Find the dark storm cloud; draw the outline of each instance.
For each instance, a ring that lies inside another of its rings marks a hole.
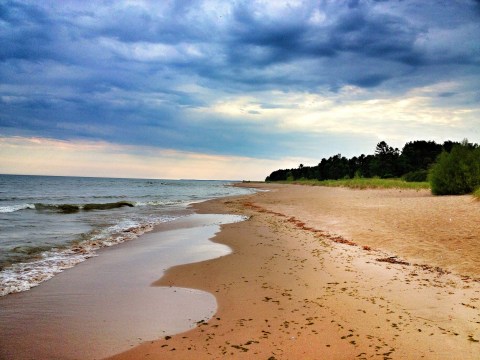
[[[45,13],[41,9],[25,4],[7,2],[0,5],[0,20],[2,24],[1,40],[2,46],[0,46],[0,60],[4,60],[12,58],[17,59],[39,60],[47,58],[53,55],[47,46],[54,40],[49,30],[55,25],[50,21]]]
[[[287,144],[293,138],[275,127],[246,123],[241,119],[219,118],[208,114],[192,118],[189,110],[207,108],[218,96],[254,94],[267,90],[304,92],[337,91],[346,85],[401,93],[417,87],[460,78],[473,82],[479,80],[480,50],[478,35],[480,31],[479,1],[448,2],[440,1],[306,1],[299,6],[273,1],[269,6],[251,1],[228,2],[190,1],[124,3],[116,1],[103,1],[94,4],[75,1],[4,1],[0,5],[0,134],[31,134],[64,139],[79,137],[139,145],[144,144],[195,151],[236,154],[268,154],[268,145],[258,139],[268,136],[272,143]],[[274,109],[280,106],[267,100],[258,103],[261,109]],[[249,110],[249,114],[254,115],[259,111]]]
[[[325,57],[333,57],[342,52],[352,52],[359,55],[391,59],[401,62],[416,55],[414,44],[418,30],[409,26],[405,20],[399,17],[383,14],[370,14],[368,8],[363,7],[358,10],[358,4],[351,10],[342,12],[329,25],[311,25],[307,23],[310,13],[305,13],[293,21],[286,22],[282,19],[271,20],[262,18],[254,18],[247,6],[243,6],[235,12],[233,32],[234,40],[231,44],[232,49],[239,47],[243,51],[245,46],[255,49],[263,49],[265,54],[270,54],[271,63],[288,61],[289,59]],[[251,58],[252,53],[247,51],[244,58]],[[235,51],[234,55],[238,55],[241,51]]]

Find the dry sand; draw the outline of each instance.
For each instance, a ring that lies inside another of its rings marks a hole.
[[[357,190],[287,185],[257,185],[270,190],[250,196],[212,201],[196,205],[198,212],[244,214],[251,217],[248,221],[223,226],[213,241],[226,244],[234,250],[232,254],[214,260],[174,267],[153,286],[178,286],[205,290],[215,295],[218,302],[218,311],[210,321],[200,323],[191,331],[143,344],[112,359],[226,359],[480,359],[480,252],[477,247],[480,243],[480,204],[468,196],[452,197],[433,197],[424,191],[388,190]]]

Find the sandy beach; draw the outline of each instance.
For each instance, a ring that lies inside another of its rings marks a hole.
[[[196,328],[183,333],[144,343],[126,352],[116,355],[111,359],[222,359],[226,358],[255,359],[478,359],[480,352],[480,250],[480,204],[470,196],[434,197],[426,191],[388,190],[358,190],[290,185],[254,184],[268,191],[249,196],[216,200],[194,205],[198,213],[236,214],[250,216],[248,221],[225,225],[211,241],[228,245],[233,253],[216,259],[172,268],[151,286],[194,288],[215,294],[219,309],[209,321],[199,321]]]

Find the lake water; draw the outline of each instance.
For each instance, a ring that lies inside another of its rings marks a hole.
[[[25,291],[52,277],[58,273],[96,255],[98,249],[134,239],[160,223],[175,220],[187,214],[187,206],[192,203],[214,198],[246,194],[254,190],[232,187],[230,181],[160,180],[37,176],[0,175],[0,297],[9,293]]]

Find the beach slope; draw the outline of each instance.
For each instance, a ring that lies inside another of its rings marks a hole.
[[[433,197],[427,191],[367,190],[264,184],[258,186],[270,191],[242,197],[216,200],[195,205],[198,212],[239,214],[250,216],[248,221],[225,225],[212,240],[232,247],[232,254],[209,261],[174,267],[152,285],[185,287],[204,290],[216,295],[219,310],[211,320],[198,323],[196,328],[188,332],[145,343],[111,359],[220,359],[227,358],[250,359],[477,359],[480,352],[480,305],[479,232],[480,204],[468,196],[452,197]]]

